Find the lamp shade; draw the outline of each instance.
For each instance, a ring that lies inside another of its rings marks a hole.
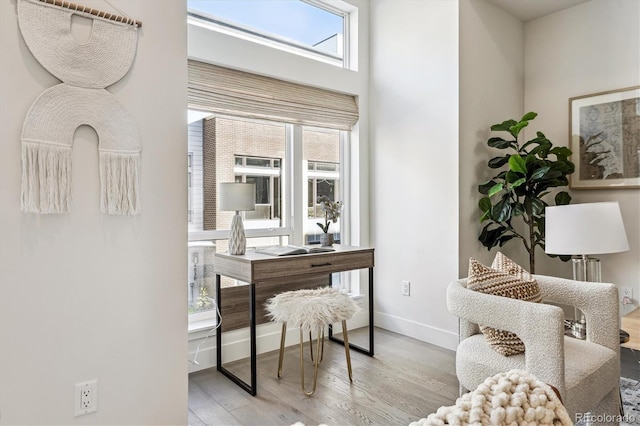
[[[227,183],[220,183],[219,198],[220,196],[220,211],[251,211],[255,209],[255,183],[245,183],[229,182]]]
[[[545,253],[561,255],[585,255],[615,253],[629,250],[628,243],[618,202],[600,202],[546,207],[545,214]]]

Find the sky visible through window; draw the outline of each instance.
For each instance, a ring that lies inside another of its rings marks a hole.
[[[300,43],[311,46],[337,34],[342,34],[342,17],[298,0],[187,0],[188,8],[192,9],[265,32],[281,36]]]

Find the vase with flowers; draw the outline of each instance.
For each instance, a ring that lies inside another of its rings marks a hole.
[[[322,196],[318,198],[318,204],[320,204],[322,212],[324,213],[324,224],[317,221],[317,225],[321,228],[323,232],[320,236],[320,241],[322,246],[331,246],[334,242],[333,234],[329,234],[329,228],[331,223],[337,223],[340,216],[343,205],[343,201],[332,201],[326,196]]]

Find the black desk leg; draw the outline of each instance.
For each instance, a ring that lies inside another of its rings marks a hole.
[[[251,352],[251,384],[249,385],[230,371],[223,367],[222,362],[222,329],[220,328],[216,334],[216,366],[217,370],[227,377],[247,392],[254,396],[257,394],[257,364],[256,341],[256,325],[255,302],[255,284],[249,284],[249,309]],[[220,275],[216,274],[216,300],[221,317],[223,316],[222,307],[220,281]]]
[[[255,284],[251,283],[249,287],[250,309],[250,338],[251,342],[250,346],[251,356],[251,394],[255,397],[257,390],[257,346],[256,339],[257,341],[256,328],[256,317],[255,294]]]
[[[350,342],[349,345],[350,349],[351,349],[369,356],[374,356],[374,327],[373,296],[373,289],[374,285],[373,268],[369,268],[369,284],[368,288],[369,308],[369,349],[363,348]],[[344,345],[344,341],[333,336],[333,329],[332,325],[329,325],[329,340],[339,343]],[[329,280],[331,285],[331,274]]]
[[[221,371],[222,365],[222,329],[220,326],[216,333],[216,367],[217,371]],[[221,300],[221,278],[219,274],[216,274],[216,298],[215,302],[217,305],[220,316],[221,317],[217,319],[220,321],[222,320],[222,316],[223,310]]]

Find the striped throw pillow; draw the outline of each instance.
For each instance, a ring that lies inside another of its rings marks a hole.
[[[530,273],[498,251],[491,267],[487,267],[473,258],[470,258],[467,288],[484,293],[539,303],[541,299],[540,289],[537,283]],[[505,356],[509,356],[524,353],[525,347],[521,339],[514,333],[481,325],[480,329],[488,343],[495,351]]]

